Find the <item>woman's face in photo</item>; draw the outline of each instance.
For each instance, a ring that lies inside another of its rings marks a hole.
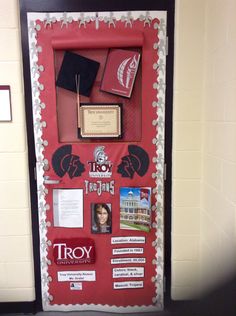
[[[103,209],[98,210],[97,215],[99,224],[102,225],[106,224],[106,223],[108,219],[108,213],[105,208],[101,208]]]

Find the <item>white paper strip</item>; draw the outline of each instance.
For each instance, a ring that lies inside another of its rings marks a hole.
[[[145,242],[145,237],[139,236],[129,236],[125,237],[112,237],[111,240],[111,244],[118,244],[133,243],[144,244]]]
[[[116,259],[111,259],[111,264],[121,264],[136,263],[146,263],[146,258],[114,258]]]
[[[139,278],[144,277],[144,267],[127,267],[125,268],[114,268],[113,271],[113,278]]]
[[[95,271],[59,271],[58,274],[58,280],[59,282],[72,281],[96,281],[96,275]]]
[[[117,248],[112,250],[113,255],[128,254],[130,253],[135,254],[143,254],[144,250],[143,248]]]
[[[131,281],[127,282],[114,282],[113,285],[113,289],[121,289],[132,288],[130,289],[137,288],[143,288],[143,281]]]

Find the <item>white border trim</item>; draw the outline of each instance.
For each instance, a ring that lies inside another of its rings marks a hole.
[[[97,304],[99,305],[92,304],[86,305],[88,304],[76,305],[71,305],[73,304],[66,305],[62,304],[64,305],[48,305],[47,307],[47,311],[66,311],[64,312],[71,311],[96,311],[103,312],[124,313],[135,313],[154,312],[161,311],[164,309],[159,307],[153,306],[134,306],[120,307],[108,305],[103,305]]]

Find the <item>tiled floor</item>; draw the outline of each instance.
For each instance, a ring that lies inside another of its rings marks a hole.
[[[236,277],[231,280],[220,287],[214,290],[199,301],[191,302],[186,301],[180,302],[172,302],[171,305],[166,306],[166,310],[162,312],[150,313],[135,313],[131,314],[125,313],[118,313],[92,312],[88,311],[84,312],[38,312],[35,316],[115,316],[124,315],[131,316],[135,315],[140,316],[236,316]],[[5,316],[26,315],[33,315],[21,313],[15,314],[2,314],[0,309],[0,314]]]
[[[184,307],[183,309],[181,305],[180,306],[178,305],[174,307],[172,307],[172,310],[167,310],[159,312],[153,312],[131,313],[120,313],[100,312],[90,311],[78,312],[80,311],[74,312],[39,312],[35,314],[34,315],[37,316],[120,316],[118,315],[137,316],[203,316],[197,313],[192,313],[192,308],[188,306],[190,304],[186,302]],[[33,315],[29,313],[21,313],[13,314],[15,313],[5,314],[7,313],[1,314],[0,310],[0,315],[7,316]],[[190,303],[191,307],[193,303]],[[227,315],[221,315],[224,316],[229,316]],[[210,316],[214,316],[216,315],[212,315]]]
[[[124,314],[112,313],[94,312],[79,312],[65,313],[51,312],[49,313],[41,312],[36,314],[38,315],[36,316],[115,316],[124,315]],[[131,316],[135,315],[140,316],[171,316],[171,314],[167,312],[161,312],[159,313],[146,313],[126,314],[127,315],[131,315]]]
[[[110,313],[96,312],[89,311],[85,312],[40,312],[34,315],[37,316],[117,316],[121,315],[140,316],[173,316],[175,315],[171,313],[166,311],[162,312],[154,313],[136,313],[128,314]],[[26,315],[28,316],[33,314],[2,314],[0,315],[7,316],[17,316]]]

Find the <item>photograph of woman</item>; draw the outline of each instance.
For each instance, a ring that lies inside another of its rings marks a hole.
[[[111,204],[102,203],[98,203],[94,204],[94,203],[91,205],[92,209],[92,228],[91,226],[92,233],[111,233],[112,227],[111,207]]]

